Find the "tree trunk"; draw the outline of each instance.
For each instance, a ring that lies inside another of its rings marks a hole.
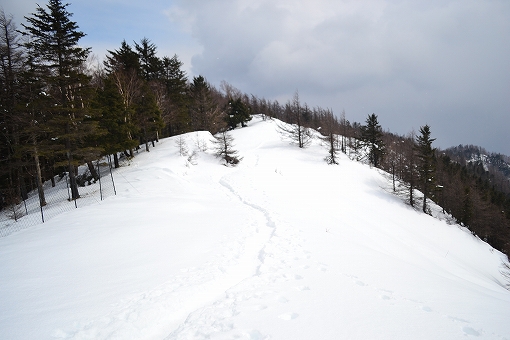
[[[19,184],[20,196],[22,199],[23,200],[27,200],[28,198],[28,194],[24,177],[21,170],[22,170],[21,166],[18,170],[18,178]]]
[[[68,166],[70,182],[70,186],[72,195],[71,198],[73,200],[77,199],[80,197],[77,184],[76,177],[77,168],[73,165],[73,159],[71,151],[70,141],[66,140],[67,153],[68,159]]]
[[[34,158],[37,178],[36,177],[38,190],[40,204],[40,208],[46,205],[45,197],[42,180],[41,170],[38,152],[37,147],[35,144],[33,150],[34,154]]]
[[[409,187],[409,203],[413,208],[414,206],[414,186],[412,181],[411,180]]]
[[[70,181],[71,195],[72,193],[71,199],[76,199],[80,198],[78,187],[76,179],[75,171],[75,167],[71,164],[69,164],[69,173]]]
[[[116,151],[113,155],[114,157],[114,166],[115,168],[119,168],[120,167],[119,162],[118,156]]]
[[[55,179],[54,169],[52,166],[50,169],[51,181],[52,187],[55,187],[56,186]]]
[[[92,176],[96,181],[97,179],[98,181],[99,177],[97,170],[94,166],[92,162],[93,161],[88,161],[87,164],[89,170]]]
[[[427,190],[428,190],[427,186],[425,186],[424,191],[423,204],[422,209],[424,213],[427,213],[426,209],[427,207]]]

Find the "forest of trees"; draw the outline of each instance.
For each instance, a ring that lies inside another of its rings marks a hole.
[[[388,173],[394,193],[402,196],[409,205],[429,214],[429,202],[435,202],[456,221],[507,255],[510,250],[510,193],[508,156],[490,154],[492,166],[487,169],[481,159],[472,160],[471,154],[467,157],[464,150],[454,148],[442,151],[433,147],[432,129],[427,124],[421,127],[418,135],[412,132],[405,136],[385,132],[379,124],[377,115],[369,114],[364,124],[348,122],[343,111],[339,118],[331,110],[300,103],[298,92],[285,104],[243,93],[224,81],[218,90],[200,75],[189,80],[177,55],[158,57],[156,47],[147,37],[131,44],[123,40],[117,49],[108,51],[103,64],[95,65],[90,59],[90,49],[79,47],[79,40],[85,35],[71,19],[71,14],[60,0],[50,0],[46,6],[36,8],[34,13],[26,17],[28,24],[17,27],[10,15],[0,12],[0,87],[0,204],[4,206],[17,203],[26,198],[29,191],[37,190],[41,207],[46,204],[42,183],[60,174],[68,173],[73,200],[79,198],[78,165],[87,164],[92,176],[97,176],[91,161],[112,154],[115,167],[119,167],[119,157],[135,157],[137,149],[141,147],[148,151],[162,138],[199,130],[209,131],[216,136],[216,154],[229,164],[237,163],[241,159],[231,147],[233,142],[227,130],[245,126],[254,114],[288,123],[278,126],[282,137],[302,148],[307,147],[313,137],[312,130],[320,131],[326,162],[332,165],[339,164],[339,152],[346,154],[352,159],[365,162]],[[424,194],[417,197],[415,189]]]

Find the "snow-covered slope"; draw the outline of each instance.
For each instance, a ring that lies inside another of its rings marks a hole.
[[[457,226],[447,224],[403,205],[400,200],[384,191],[385,179],[375,170],[341,156],[340,166],[329,166],[323,161],[326,151],[317,142],[310,148],[302,150],[281,141],[274,122],[255,119],[245,128],[233,131],[237,150],[244,159],[236,168],[227,168],[212,156],[212,151],[200,152],[194,166],[178,155],[174,137],[164,140],[149,153],[140,154],[116,178],[118,196],[60,215],[43,224],[0,238],[0,339],[402,339],[510,339],[510,294],[500,273],[501,254]],[[185,135],[189,149],[193,149],[196,140],[207,141],[212,137],[206,132]]]

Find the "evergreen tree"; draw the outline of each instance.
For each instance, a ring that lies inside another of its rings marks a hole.
[[[100,127],[108,132],[99,138],[99,143],[104,149],[106,154],[113,154],[114,158],[114,163],[115,169],[119,167],[118,157],[117,153],[126,150],[132,149],[138,145],[137,141],[128,138],[130,131],[134,131],[134,127],[130,126],[131,124],[125,120],[125,109],[122,98],[117,89],[111,76],[104,80],[104,86],[96,90],[96,95],[92,105],[93,108],[98,111],[100,119],[99,120]]]
[[[140,131],[140,141],[145,144],[146,151],[149,151],[149,141],[155,139],[156,132],[163,127],[160,111],[153,93],[147,84],[144,84],[141,89],[141,94],[135,104],[135,111],[136,123]]]
[[[143,38],[138,45],[135,41],[135,49],[137,53],[140,66],[141,77],[147,81],[158,79],[161,77],[163,69],[163,65],[161,60],[157,56],[157,49],[155,44],[151,43],[149,39]]]
[[[233,144],[234,139],[227,131],[223,131],[217,134],[212,141],[214,145],[215,156],[224,160],[227,167],[229,165],[234,166],[236,165],[243,159],[238,157],[238,151],[233,149],[234,145]]]
[[[21,82],[21,76],[24,71],[24,67],[26,60],[21,43],[20,35],[13,20],[12,15],[6,16],[2,9],[0,12],[0,123],[0,195],[4,195],[8,200],[13,202],[18,200],[23,195],[26,199],[26,190],[20,190],[24,181],[23,172],[24,164],[26,160],[24,154],[20,150],[25,143],[22,137],[24,123],[19,111],[20,104]]]
[[[435,191],[435,150],[432,146],[432,144],[435,139],[431,138],[430,126],[426,125],[420,128],[421,135],[417,136],[416,141],[416,147],[418,162],[418,178],[423,195],[423,204],[422,208],[423,212],[427,212],[427,198],[433,198]]]
[[[136,146],[138,142],[134,142],[134,137],[136,133],[136,126],[134,123],[134,117],[135,113],[134,104],[140,95],[140,89],[142,86],[142,81],[140,78],[140,65],[137,53],[123,40],[120,50],[108,51],[109,56],[106,57],[105,66],[109,76],[115,85],[120,96],[122,97],[124,117],[124,122],[128,128],[125,131],[128,140],[133,141],[127,144]],[[134,157],[133,147],[129,148],[129,156]]]
[[[45,10],[39,5],[31,17],[26,17],[27,23],[24,34],[28,36],[26,48],[33,51],[34,63],[40,71],[39,75],[46,85],[47,93],[53,102],[51,108],[51,117],[48,121],[48,127],[54,140],[61,141],[56,151],[66,155],[67,159],[59,164],[69,166],[70,184],[73,199],[79,198],[79,194],[75,176],[75,168],[85,157],[89,157],[92,149],[81,144],[85,137],[94,133],[95,122],[84,120],[86,114],[87,86],[90,79],[83,71],[83,66],[90,52],[90,48],[81,48],[78,43],[85,34],[78,29],[77,23],[70,20],[72,14],[67,11],[68,4],[64,4],[59,0],[49,0]]]
[[[240,98],[235,99],[229,98],[228,103],[226,108],[226,112],[227,116],[226,117],[227,123],[230,129],[235,129],[240,123],[242,127],[245,127],[247,122],[251,120],[250,108],[244,104]]]
[[[33,158],[40,206],[46,205],[43,186],[41,158],[49,160],[53,163],[56,158],[53,151],[55,142],[49,138],[49,132],[48,123],[51,116],[49,108],[51,108],[53,103],[52,98],[45,93],[45,84],[39,76],[38,67],[33,62],[33,58],[32,51],[28,50],[27,54],[25,70],[18,76],[18,83],[20,90],[18,98],[19,102],[15,111],[17,116],[17,120],[20,124],[18,137],[22,142],[18,147],[15,153],[18,159],[24,155],[29,155]],[[52,175],[52,184],[54,182]]]
[[[383,134],[382,129],[377,120],[377,115],[373,114],[369,115],[366,121],[366,125],[361,127],[361,140],[363,144],[368,150],[368,157],[369,161],[374,167],[378,167],[381,161],[384,154],[384,144],[382,138]]]
[[[209,131],[214,134],[215,133],[222,130],[225,126],[224,115],[213,95],[212,89],[203,76],[196,76],[190,85],[189,90],[190,101],[189,102],[189,107],[190,127],[192,131],[204,130]]]
[[[104,63],[107,73],[111,74],[112,73],[119,70],[129,71],[133,71],[137,74],[141,74],[141,68],[140,64],[139,55],[133,50],[129,44],[125,40],[121,42],[121,47],[117,50],[111,51],[107,50],[108,54]]]
[[[178,58],[176,54],[172,58],[164,57],[162,61],[163,69],[162,79],[165,85],[168,100],[165,109],[165,122],[167,126],[167,135],[172,135],[185,132],[188,130],[189,125],[188,104],[189,100],[188,93],[188,80],[186,74],[182,69],[183,64]]]

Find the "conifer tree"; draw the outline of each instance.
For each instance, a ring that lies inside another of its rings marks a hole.
[[[21,43],[20,35],[13,20],[12,15],[7,15],[0,9],[0,127],[0,189],[8,200],[15,201],[19,199],[22,195],[26,198],[26,194],[25,190],[21,190],[23,180],[23,168],[25,164],[24,153],[19,151],[25,143],[22,136],[24,122],[19,111],[20,103],[19,95],[21,91],[22,84],[21,77],[24,71],[26,60]]]
[[[119,93],[111,76],[104,79],[104,84],[102,88],[97,89],[95,97],[92,106],[98,113],[100,127],[108,132],[99,138],[99,143],[104,149],[106,154],[113,154],[114,158],[114,164],[115,168],[119,168],[119,162],[117,153],[134,148],[139,144],[135,140],[128,138],[129,132],[134,130],[130,122],[125,121],[125,109],[122,97]]]
[[[157,48],[155,44],[151,43],[149,39],[143,38],[138,45],[135,41],[135,48],[138,58],[140,66],[141,77],[147,81],[158,79],[161,77],[162,73],[163,65],[161,60],[157,56]]]
[[[423,203],[422,208],[423,212],[427,213],[427,199],[434,196],[435,188],[435,150],[432,146],[432,144],[435,139],[431,138],[430,126],[426,125],[420,128],[421,135],[417,136],[416,141],[416,149],[418,161],[418,179],[423,195]]]
[[[215,156],[224,160],[227,167],[229,165],[234,166],[236,165],[243,159],[238,157],[238,151],[234,149],[234,144],[233,146],[234,138],[226,131],[222,131],[216,135],[212,141],[214,145]]]
[[[112,51],[107,50],[108,54],[104,63],[105,67],[108,74],[114,73],[115,71],[122,70],[126,71],[128,70],[133,71],[138,74],[142,73],[140,70],[141,68],[140,63],[139,56],[131,47],[125,40],[123,40],[119,49]]]
[[[214,134],[215,133],[224,129],[225,124],[223,111],[220,108],[217,101],[213,95],[211,87],[203,76],[196,76],[190,85],[189,90],[189,94],[190,98],[189,107],[190,127],[192,131],[205,130]]]
[[[146,151],[149,151],[149,140],[155,139],[156,131],[160,129],[163,125],[159,108],[156,102],[154,95],[146,83],[140,88],[141,94],[135,104],[135,113],[136,123],[140,131],[140,141],[145,144]]]
[[[127,128],[125,131],[127,139],[134,142],[127,143],[136,146],[138,143],[133,140],[136,133],[136,127],[134,123],[134,117],[135,113],[134,104],[140,95],[140,90],[142,83],[140,76],[140,65],[137,53],[123,40],[120,50],[108,51],[109,55],[104,63],[109,77],[113,80],[118,92],[122,98],[123,105],[124,123]],[[134,157],[133,146],[128,149],[130,157]]]
[[[384,154],[384,144],[382,138],[382,129],[377,120],[377,115],[373,114],[369,115],[366,121],[366,125],[361,127],[361,140],[363,144],[368,150],[368,157],[369,161],[374,167],[378,167],[381,161]]]
[[[75,169],[80,159],[90,156],[91,148],[84,148],[83,141],[86,136],[94,133],[95,125],[93,121],[85,121],[88,84],[90,79],[83,71],[83,66],[90,52],[90,48],[79,47],[78,41],[86,34],[78,30],[77,23],[70,20],[72,14],[67,11],[68,4],[64,4],[59,0],[50,0],[45,8],[38,5],[35,13],[26,18],[28,24],[23,26],[28,37],[25,47],[33,52],[34,60],[40,71],[39,75],[47,87],[47,93],[52,99],[51,116],[47,125],[53,139],[60,142],[56,151],[65,155],[67,159],[59,164],[69,166],[70,184],[73,199],[79,198],[79,194],[75,176]]]
[[[234,98],[229,98],[228,103],[226,109],[226,115],[227,123],[230,129],[235,129],[241,123],[241,127],[245,127],[247,122],[251,120],[250,110],[249,107],[244,104],[240,98],[232,99]]]
[[[188,102],[189,102],[188,91],[188,80],[186,74],[182,69],[183,64],[178,58],[176,54],[172,58],[164,57],[162,61],[162,66],[163,70],[162,79],[165,85],[168,100],[165,109],[165,121],[167,128],[167,135],[172,135],[188,131],[189,127]]]

